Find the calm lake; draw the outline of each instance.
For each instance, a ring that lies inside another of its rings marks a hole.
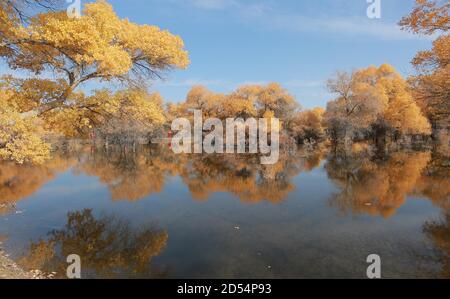
[[[377,254],[382,258],[382,278],[450,278],[450,173],[448,157],[425,151],[396,152],[382,157],[368,154],[353,155],[335,154],[321,148],[308,152],[301,149],[282,156],[277,165],[261,165],[258,157],[247,155],[174,155],[168,147],[109,149],[80,146],[58,151],[46,165],[33,167],[8,163],[0,164],[0,236],[5,250],[23,267],[57,273],[57,277],[65,277],[67,254],[77,254],[81,257],[83,278],[133,277],[158,278],[366,278],[368,254]]]

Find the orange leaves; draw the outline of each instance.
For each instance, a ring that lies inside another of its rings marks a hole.
[[[111,5],[104,0],[85,4],[84,14],[79,18],[69,18],[65,12],[51,12],[38,14],[30,19],[30,26],[25,26],[17,22],[11,29],[0,27],[2,42],[9,45],[7,49],[0,49],[0,53],[7,61],[11,68],[20,68],[33,72],[38,75],[45,70],[52,70],[60,79],[54,81],[60,87],[57,93],[53,92],[51,98],[40,101],[40,105],[36,109],[39,113],[48,109],[61,108],[71,100],[78,87],[83,83],[94,80],[110,81],[115,79],[125,82],[143,83],[143,79],[159,76],[159,73],[174,68],[185,68],[189,63],[188,54],[180,37],[174,35],[155,26],[133,24],[125,19],[120,19],[115,13]],[[8,14],[0,8],[0,18],[13,18]],[[36,78],[44,82],[49,80]],[[41,90],[49,89],[43,86]]]
[[[11,160],[21,164],[28,162],[36,164],[41,164],[50,157],[50,146],[42,140],[42,135],[43,133],[35,118],[24,118],[18,113],[9,109],[2,108],[0,110],[0,160]]]
[[[433,44],[433,48],[428,51],[422,51],[417,54],[412,63],[416,68],[419,74],[410,79],[414,95],[420,106],[430,119],[435,123],[448,120],[450,114],[449,105],[450,92],[449,88],[450,84],[450,37],[447,33],[450,28],[450,19],[449,15],[450,5],[447,1],[416,0],[416,6],[410,15],[402,19],[400,23],[404,30],[409,30],[417,34],[427,34],[442,33]]]
[[[417,34],[421,33],[430,35],[438,31],[447,31],[450,27],[450,19],[449,15],[450,3],[444,0],[433,1],[427,0],[416,0],[416,6],[410,15],[407,16],[402,19],[399,24],[403,29],[411,31]]]
[[[329,104],[325,118],[329,125],[339,118],[341,123],[347,123],[352,128],[358,128],[367,129],[376,122],[383,123],[389,127],[403,134],[431,134],[431,129],[430,125],[413,99],[408,89],[406,82],[395,70],[392,66],[386,64],[377,68],[372,66],[368,68],[356,71],[351,74],[337,76],[335,80],[330,80],[328,84],[331,91],[338,93],[339,98]]]
[[[297,113],[290,124],[288,129],[293,137],[299,139],[302,143],[302,140],[307,139],[310,141],[320,139],[324,133],[323,118],[325,111],[323,108],[315,108],[311,110],[302,111]]]
[[[424,112],[432,121],[444,120],[449,117],[450,113],[449,103],[450,93],[450,35],[443,35],[434,42],[432,50],[419,52],[412,62],[419,73],[410,79],[414,95]]]
[[[245,85],[240,87],[235,91],[230,94],[213,93],[202,86],[194,86],[188,94],[186,102],[181,105],[186,109],[195,109],[202,110],[207,117],[216,117],[220,119],[241,117],[245,119],[251,117],[263,117],[267,113],[271,113],[272,116],[285,120],[291,118],[299,105],[289,93],[277,83],[271,83],[265,86],[261,85]]]
[[[65,11],[40,13],[30,18],[27,26],[20,21],[9,1],[0,5],[0,56],[4,57],[12,69],[24,69],[39,75],[45,71],[52,71],[58,78],[51,80],[39,77],[21,80],[10,77],[4,78],[0,83],[1,101],[11,115],[1,112],[2,132],[0,147],[2,158],[23,162],[27,161],[40,162],[48,151],[47,145],[41,141],[39,134],[32,130],[31,119],[21,119],[25,115],[39,115],[39,121],[50,131],[61,133],[66,137],[84,136],[95,127],[101,127],[113,131],[127,126],[137,131],[152,128],[156,125],[162,125],[165,120],[161,97],[155,94],[151,95],[133,88],[113,94],[106,91],[92,91],[88,97],[82,92],[77,92],[80,85],[89,81],[110,81],[115,79],[125,82],[143,83],[142,79],[157,76],[161,72],[174,68],[185,68],[189,63],[188,54],[180,37],[174,35],[155,26],[139,25],[118,17],[110,4],[103,0],[85,4],[83,15],[79,18],[69,18]]]
[[[185,68],[189,62],[182,40],[166,31],[161,31],[157,26],[139,25],[120,19],[106,1],[85,4],[84,16],[74,19],[68,18],[65,12],[39,14],[31,19],[31,25],[27,28],[21,28],[14,41],[18,44],[25,59],[21,61],[18,57],[14,57],[11,62],[12,66],[22,67],[34,71],[38,69],[33,65],[49,64],[68,69],[67,63],[63,63],[63,59],[69,59],[79,66],[95,68],[96,77],[111,79],[110,77],[125,75],[130,71],[132,67],[140,68],[144,71],[156,71],[171,67]]]

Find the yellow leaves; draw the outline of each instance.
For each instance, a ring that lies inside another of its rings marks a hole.
[[[163,98],[158,94],[148,94],[146,91],[130,89],[117,92],[113,94],[107,90],[96,91],[92,96],[86,97],[81,95],[77,98],[72,99],[71,103],[57,109],[50,111],[44,115],[47,129],[61,133],[67,137],[86,136],[92,129],[106,126],[110,132],[126,129],[145,130],[151,131],[154,126],[162,125],[165,121],[164,112],[162,106]]]
[[[20,114],[14,111],[0,108],[0,159],[9,160],[22,164],[27,162],[37,164],[41,164],[50,157],[50,146],[41,139],[42,133],[37,124],[37,120],[34,118],[28,118],[24,119]]]
[[[79,18],[69,18],[65,11],[42,13],[31,18],[29,27],[17,23],[7,34],[2,34],[1,38],[5,37],[7,43],[15,47],[15,51],[0,48],[0,54],[8,59],[9,65],[13,68],[22,68],[38,74],[47,69],[56,70],[57,74],[66,76],[68,85],[75,87],[82,82],[94,79],[112,80],[118,78],[123,79],[147,77],[151,77],[162,71],[174,68],[186,68],[189,63],[188,53],[184,49],[184,44],[181,38],[154,26],[134,24],[125,19],[120,19],[115,13],[111,5],[105,1],[101,0],[93,3],[87,3],[84,8],[84,14]],[[4,14],[0,14],[1,19],[5,13],[1,10]],[[5,18],[10,17],[7,13]]]
[[[338,93],[341,96],[335,102],[330,104],[327,110],[326,120],[330,123],[337,119],[341,119],[341,122],[347,122],[354,128],[368,128],[376,121],[384,123],[403,134],[428,134],[432,131],[426,118],[422,114],[419,108],[413,99],[408,89],[406,82],[395,70],[392,66],[385,64],[377,68],[372,66],[368,68],[357,71],[350,76],[337,78],[335,81],[330,81],[331,90]]]
[[[181,68],[186,68],[190,63],[187,52],[179,50],[184,48],[184,41],[178,36],[173,35],[169,32],[160,30],[157,26],[143,25],[139,25],[132,23],[127,20],[123,20],[121,25],[122,29],[119,33],[119,38],[124,48],[131,49],[140,49],[142,55],[147,57],[151,65],[157,65],[164,63]]]
[[[418,71],[418,75],[411,78],[410,81],[416,99],[423,111],[433,122],[448,121],[450,113],[449,104],[450,68],[449,64],[450,58],[450,37],[447,33],[450,28],[450,19],[449,15],[450,3],[447,1],[442,1],[416,0],[416,6],[410,15],[403,18],[400,23],[403,28],[417,34],[426,34],[430,35],[438,32],[442,33],[434,43],[432,50],[419,52],[412,62]]]
[[[413,61],[413,65],[424,71],[442,68],[444,68],[448,66],[450,59],[450,35],[443,35],[433,42],[433,49],[429,51],[425,51],[419,52]]]
[[[298,106],[293,96],[288,93],[286,89],[282,88],[278,83],[271,83],[266,86],[261,87],[260,91],[257,95],[256,104],[257,108],[261,109],[263,113],[268,110],[274,111],[275,117],[282,119],[288,118],[295,110]]]
[[[10,76],[5,76],[0,78],[0,94],[8,94],[7,100],[4,95],[2,104],[3,107],[7,106],[21,113],[30,111],[37,108],[43,103],[45,103],[59,96],[59,94],[66,86],[65,81],[63,80],[54,81],[50,80],[33,78],[29,79],[16,79]]]
[[[404,94],[400,94],[391,99],[389,104],[387,108],[383,113],[382,117],[388,125],[396,129],[400,132],[404,134],[431,134],[431,126],[428,121],[423,115],[420,109],[414,102],[412,98],[408,92]]]
[[[110,46],[97,51],[92,54],[92,63],[98,62],[98,72],[103,74],[103,76],[108,77],[112,77],[117,76],[124,75],[128,73],[132,66],[132,61],[130,56],[128,53],[124,52],[122,48],[118,46]]]
[[[70,108],[56,109],[45,114],[44,120],[46,129],[55,133],[59,133],[68,138],[73,137],[77,137],[82,136],[85,129],[88,129],[89,122],[83,121],[84,117],[83,111],[78,111],[69,107]]]
[[[223,114],[224,117],[254,117],[257,113],[253,100],[248,98],[242,97],[237,93],[235,93],[222,100],[222,104]]]
[[[161,125],[165,122],[165,118],[163,110],[161,106],[160,107],[162,97],[158,94],[152,94],[150,95],[143,91],[137,90],[129,90],[131,91],[119,92],[115,97],[120,103],[119,107],[120,113],[121,113],[131,120],[140,121],[145,124],[152,125],[156,124]]]
[[[424,34],[430,35],[438,31],[448,31],[450,27],[450,19],[448,11],[450,10],[450,4],[445,1],[416,0],[416,6],[410,15],[406,16],[400,21],[399,25],[403,27],[403,29],[411,31],[414,33],[419,34],[419,33]]]
[[[290,133],[293,137],[299,139],[298,141],[303,141],[302,139],[312,139],[316,140],[322,136],[324,132],[323,121],[325,111],[323,108],[315,108],[311,110],[302,111],[298,112],[294,117],[288,128]]]
[[[272,116],[283,120],[287,120],[292,116],[299,105],[289,93],[277,83],[272,83],[265,86],[261,85],[245,85],[240,87],[235,91],[229,94],[214,93],[202,86],[195,86],[190,90],[184,103],[179,107],[177,107],[177,111],[185,114],[194,109],[203,110],[203,117],[215,117],[220,119],[235,118],[264,117],[264,113],[271,113]],[[187,111],[182,112],[183,108]]]
[[[438,121],[448,119],[450,112],[449,104],[450,72],[450,35],[442,35],[434,42],[432,50],[419,52],[412,62],[420,74],[411,78],[410,81],[415,98],[424,112],[432,121]]]
[[[267,119],[268,120],[269,120],[275,117],[275,113],[274,112],[270,110],[266,110],[263,115],[263,118]]]

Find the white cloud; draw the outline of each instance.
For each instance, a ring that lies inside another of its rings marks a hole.
[[[279,29],[283,29],[301,32],[312,32],[334,34],[350,36],[362,36],[379,38],[381,39],[396,40],[415,39],[424,38],[404,31],[396,24],[386,23],[379,19],[375,20],[364,17],[342,18],[322,17],[318,18],[314,18],[297,15],[277,15],[272,16],[271,25]]]
[[[387,22],[383,19],[370,19],[365,16],[345,17],[337,17],[322,15],[314,17],[291,13],[284,13],[273,7],[265,3],[254,3],[253,1],[235,0],[182,0],[187,4],[203,10],[231,10],[243,19],[269,28],[280,30],[287,30],[297,32],[323,33],[327,34],[347,36],[364,36],[377,38],[387,40],[429,39],[435,39],[435,36],[418,36],[401,30],[397,24]]]
[[[217,11],[218,10],[232,10],[242,16],[249,17],[259,16],[264,15],[271,9],[268,5],[260,3],[250,3],[250,1],[236,0],[182,0],[183,3],[203,10]],[[179,3],[179,0],[170,0],[174,3]]]

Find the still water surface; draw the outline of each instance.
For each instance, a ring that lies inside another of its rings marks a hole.
[[[216,155],[179,156],[164,147],[140,149],[136,152],[126,149],[99,149],[82,147],[55,154],[55,158],[44,166],[34,167],[5,163],[0,165],[0,234],[6,251],[24,267],[57,273],[58,278],[65,275],[66,255],[74,253],[81,255],[83,277],[230,278],[366,278],[366,259],[369,254],[379,254],[382,259],[382,274],[384,278],[450,277],[450,180],[448,159],[430,152],[398,152],[385,156],[332,154],[321,148],[309,153],[301,150],[282,156],[278,164],[271,166],[260,165],[258,156]]]

